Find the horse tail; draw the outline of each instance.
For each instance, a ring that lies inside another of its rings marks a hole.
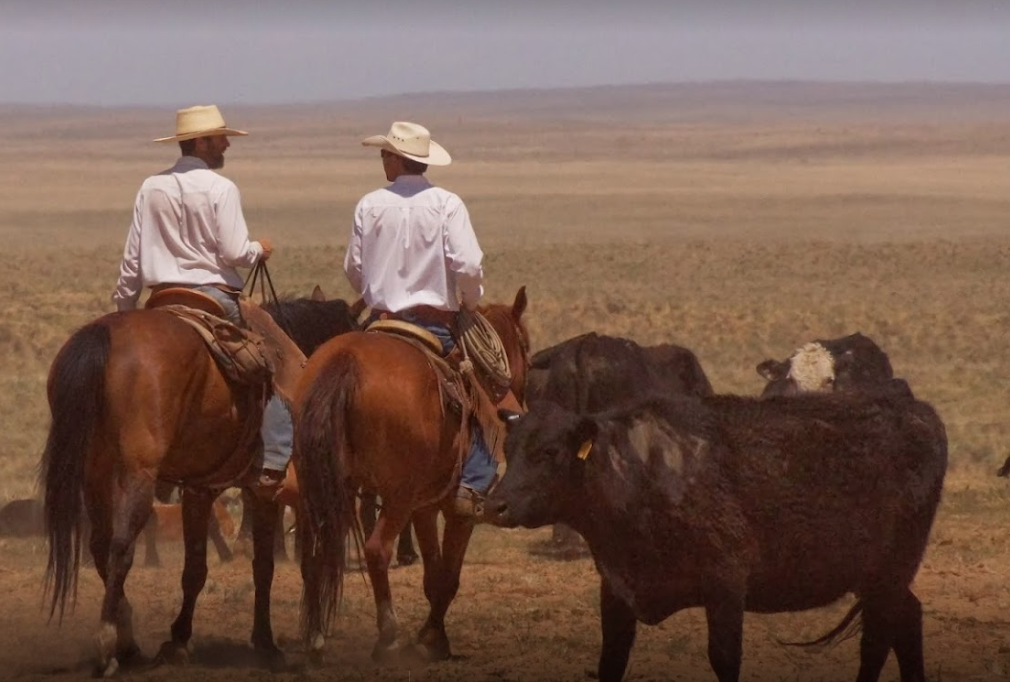
[[[347,449],[347,412],[353,399],[357,376],[353,358],[347,355],[339,355],[318,374],[305,397],[296,425],[293,457],[300,486],[300,506],[297,525],[297,541],[301,549],[301,569],[303,580],[301,612],[301,633],[308,646],[315,647],[314,638],[327,631],[339,604],[342,591],[346,534],[354,512],[353,499],[348,493],[345,468],[345,457]]]
[[[49,398],[51,422],[45,447],[40,464],[39,481],[44,490],[44,518],[49,547],[44,596],[51,596],[49,619],[59,610],[61,622],[69,596],[71,607],[76,600],[78,574],[82,555],[85,464],[95,431],[102,416],[105,397],[105,369],[110,352],[111,338],[108,325],[93,322],[74,333],[58,354],[49,374]]]

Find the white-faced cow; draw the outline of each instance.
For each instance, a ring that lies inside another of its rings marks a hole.
[[[639,621],[653,625],[682,609],[701,606],[707,612],[709,660],[720,682],[737,682],[740,673],[744,611],[771,613],[803,610],[827,605],[852,592],[858,599],[840,625],[814,643],[828,643],[862,622],[859,682],[875,682],[892,648],[898,658],[902,682],[923,682],[922,608],[909,588],[920,564],[940,497],[947,464],[945,427],[933,409],[900,387],[893,391],[840,393],[763,399],[733,397],[651,399],[629,409],[581,416],[551,403],[535,403],[525,416],[509,415],[506,474],[487,500],[486,517],[499,526],[533,528],[562,521],[578,530],[587,541],[601,579],[602,648],[598,671],[601,682],[618,682],[624,674]]]
[[[662,344],[644,347],[629,339],[596,334],[591,332],[570,339],[536,353],[531,359],[531,366],[527,376],[527,399],[531,402],[537,400],[549,400],[574,412],[593,412],[610,409],[636,401],[644,394],[709,396],[713,394],[712,387],[695,354],[689,349],[673,344]],[[544,553],[549,557],[568,559],[584,556],[587,552],[585,544],[575,532],[562,523],[553,528],[551,540]]]
[[[795,350],[787,360],[779,361],[768,359],[757,365],[757,372],[768,381],[761,396],[790,395],[801,393],[853,390],[872,387],[890,382],[894,375],[888,356],[874,341],[858,332],[851,335],[837,339],[812,341]]]

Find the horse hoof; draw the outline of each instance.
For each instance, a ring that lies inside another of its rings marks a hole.
[[[155,659],[157,663],[184,666],[190,663],[189,652],[186,646],[172,641],[167,641],[162,644]]]
[[[408,555],[398,556],[397,559],[398,565],[402,567],[405,566],[409,566],[417,562],[419,557],[415,554],[416,555]]]
[[[104,678],[110,678],[115,676],[119,669],[119,664],[116,658],[112,657],[107,663],[103,665],[100,662],[96,671],[96,676]]]
[[[422,631],[418,636],[418,640],[414,647],[415,655],[420,659],[427,662],[435,662],[451,659],[451,652],[448,639],[444,633],[440,633],[433,629]]]
[[[397,640],[389,644],[384,644],[377,642],[373,648],[371,656],[372,660],[377,663],[387,663],[397,660],[400,656],[404,648],[400,641]]]
[[[261,648],[256,650],[256,654],[260,667],[268,670],[273,673],[284,672],[287,668],[287,663],[285,655],[278,647],[271,648]]]

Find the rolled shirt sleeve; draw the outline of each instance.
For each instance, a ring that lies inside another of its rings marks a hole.
[[[483,270],[482,266],[483,252],[479,246],[466,207],[459,198],[453,197],[446,207],[444,242],[446,258],[449,270],[455,274],[461,305],[470,310],[476,308],[483,294]]]

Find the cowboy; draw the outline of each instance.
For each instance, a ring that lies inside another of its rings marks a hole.
[[[443,357],[456,347],[452,331],[460,306],[474,311],[483,293],[483,256],[464,204],[458,195],[431,184],[424,175],[429,166],[446,166],[452,162],[447,151],[431,139],[428,129],[415,123],[394,121],[388,134],[368,137],[361,145],[379,148],[385,177],[393,184],[365,195],[356,206],[353,228],[343,268],[350,283],[372,309],[371,319],[393,318],[419,325],[436,336],[441,343]],[[454,505],[457,515],[474,519],[479,517],[484,497],[496,477],[497,463],[485,443],[480,428],[473,428],[470,452],[463,466]]]
[[[245,136],[249,133],[227,127],[217,106],[194,106],[176,112],[176,135],[153,140],[160,143],[178,142],[182,154],[173,167],[146,179],[138,193],[121,264],[119,278],[112,299],[119,311],[135,310],[143,288],[183,287],[197,290],[218,301],[230,322],[245,328],[238,302],[244,284],[237,267],[250,267],[269,258],[274,250],[269,239],[250,241],[238,190],[232,181],[215,172],[224,166],[224,152],[230,147],[229,136]],[[252,473],[252,487],[256,493],[270,498],[280,488],[290,458],[293,432],[291,416],[276,392],[265,407],[261,435],[263,445],[262,460]]]

